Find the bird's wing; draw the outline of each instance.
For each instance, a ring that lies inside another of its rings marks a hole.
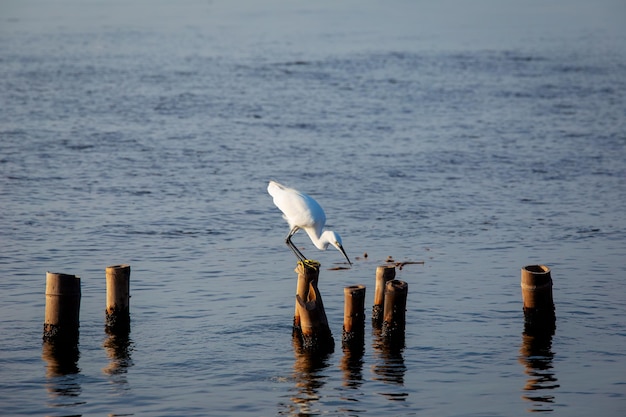
[[[311,197],[294,189],[283,187],[276,183],[275,189],[267,188],[273,198],[274,203],[283,213],[286,220],[292,229],[296,225],[301,228],[312,227],[321,230],[326,222],[325,213],[319,204]]]

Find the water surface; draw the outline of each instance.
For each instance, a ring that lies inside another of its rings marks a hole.
[[[619,2],[472,2],[317,2],[187,2],[5,2],[0,8],[0,320],[0,402],[6,415],[189,415],[378,415],[507,416],[536,411],[569,416],[622,416],[626,411],[625,234],[626,172],[626,36],[619,17],[626,11]],[[291,335],[295,285],[295,260],[283,241],[288,229],[265,189],[270,178],[309,192],[325,207],[329,226],[341,233],[354,268],[334,272],[343,260],[337,251],[317,252],[303,234],[294,239],[309,256],[322,262],[320,288],[336,344],[332,354],[310,357],[294,348]],[[376,268],[390,256],[399,261],[425,261],[397,271],[409,286],[405,348],[392,350],[367,324],[363,352],[344,351],[340,345],[344,285],[367,284],[366,311],[370,316]],[[60,362],[41,342],[46,271],[73,273],[83,278],[79,355]],[[534,338],[524,333],[519,268],[532,263],[551,266],[557,319],[555,335]],[[131,333],[126,341],[104,332],[105,266],[131,264]]]

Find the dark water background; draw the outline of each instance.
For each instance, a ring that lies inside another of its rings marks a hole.
[[[513,416],[535,411],[564,416],[626,415],[626,29],[626,6],[620,1],[331,2],[277,1],[88,2],[27,0],[0,3],[0,415],[167,416],[378,415]],[[295,239],[308,256],[323,262],[320,287],[337,346],[332,354],[312,361],[293,348],[291,334],[295,286],[295,259],[282,242],[288,229],[264,188],[271,178],[312,193],[326,209],[329,226],[341,233],[354,267],[343,271],[327,270],[343,259],[337,251],[317,252],[303,234]],[[409,285],[405,349],[387,350],[367,324],[363,357],[344,352],[340,346],[344,285],[367,284],[366,312],[371,310],[375,270],[389,255],[400,261],[425,261],[397,272]],[[79,360],[60,371],[41,344],[46,270],[82,276]],[[558,328],[552,337],[534,341],[525,336],[519,283],[521,266],[538,263],[551,266]],[[104,333],[105,266],[131,263],[131,334],[121,346]]]

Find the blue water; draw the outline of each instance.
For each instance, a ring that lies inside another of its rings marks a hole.
[[[563,416],[626,415],[626,217],[626,51],[625,6],[619,1],[476,2],[292,2],[282,1],[86,2],[4,1],[0,7],[0,318],[0,404],[3,415],[162,416],[385,415],[514,416],[536,411]],[[354,268],[339,271],[343,257],[336,251],[318,252],[303,233],[293,239],[306,254],[322,263],[320,287],[336,346],[330,355],[310,358],[293,347],[291,333],[295,287],[295,259],[283,242],[289,228],[265,191],[270,178],[312,194],[325,207],[329,226],[341,234]],[[42,345],[46,271],[77,274],[82,281],[79,359],[61,373]],[[369,326],[376,268],[390,256],[399,261],[425,261],[396,271],[409,286],[405,348],[388,349]],[[557,321],[554,336],[533,341],[524,334],[519,268],[530,263],[551,267]],[[131,264],[131,332],[128,342],[119,344],[104,332],[105,266]],[[342,350],[343,287],[359,283],[367,285],[365,342],[362,357]]]

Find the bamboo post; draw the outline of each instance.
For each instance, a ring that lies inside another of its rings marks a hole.
[[[45,314],[43,336],[44,341],[53,342],[57,342],[72,345],[78,343],[79,327],[79,316],[81,292],[80,282],[80,278],[74,275],[59,273],[46,272],[46,293]]]
[[[395,266],[391,265],[382,265],[377,267],[376,271],[376,275],[374,299],[374,303],[372,313],[372,325],[376,328],[380,328],[383,321],[384,300],[385,294],[385,287],[387,283],[395,278]]]
[[[398,280],[390,280],[385,287],[385,294],[382,332],[383,336],[394,338],[404,336],[406,311],[406,302],[408,290],[408,283]]]
[[[552,293],[552,282],[550,268],[544,265],[528,265],[521,268],[521,282],[523,307],[526,331],[530,333],[537,332],[554,332],[556,327],[555,320],[556,322],[555,310]]]
[[[309,296],[309,292],[312,281],[317,281],[319,274],[319,267],[315,268],[313,264],[305,266],[302,262],[298,262],[295,272],[298,274],[296,292],[296,297],[300,297],[303,300],[307,300]],[[301,328],[301,323],[297,300],[296,300],[293,324],[294,332],[300,332]]]
[[[128,332],[130,327],[129,300],[130,296],[129,292],[130,288],[130,265],[115,265],[106,267],[106,330],[112,332]]]
[[[363,344],[364,332],[364,323],[365,319],[364,306],[366,286],[359,284],[350,286],[344,287],[344,315],[342,340],[344,345],[359,344]]]
[[[334,346],[334,341],[328,323],[321,296],[317,287],[319,272],[319,263],[312,261],[307,262],[299,262],[295,271],[298,273],[298,279],[294,320],[294,333],[298,334],[302,341],[302,347],[306,350],[316,350],[325,351],[332,350]]]

